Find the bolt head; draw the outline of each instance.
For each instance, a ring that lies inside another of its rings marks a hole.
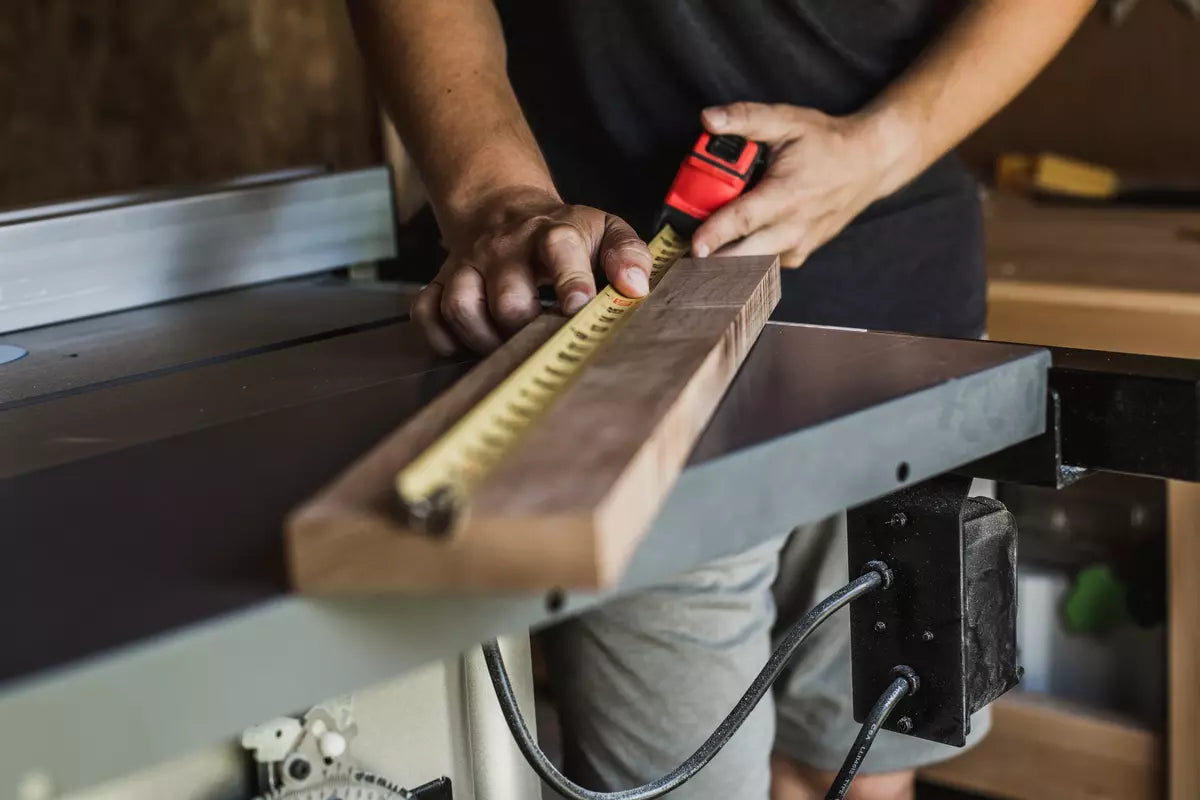
[[[897,722],[897,730],[903,733],[909,733],[913,728],[913,723],[910,717],[905,716],[900,718]]]
[[[888,527],[897,528],[901,528],[908,524],[908,516],[903,512],[896,512],[885,523]]]
[[[886,623],[882,621],[877,621],[874,625],[874,631],[881,633],[886,631]]]
[[[312,772],[312,768],[307,759],[302,758],[298,758],[287,764],[287,771],[290,777],[298,781],[303,781],[309,778]]]
[[[932,631],[927,630],[922,633],[922,640],[925,642],[930,642],[934,640],[934,635]]]

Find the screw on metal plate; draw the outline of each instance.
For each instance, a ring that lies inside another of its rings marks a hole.
[[[932,631],[927,630],[922,633],[922,637],[921,637],[924,642],[929,642],[933,641],[935,637]]]
[[[897,730],[903,733],[909,733],[913,728],[913,721],[908,717],[906,716],[899,719],[896,724]]]
[[[448,537],[453,531],[460,517],[461,508],[450,487],[441,487],[425,498],[412,502],[400,502],[401,517],[406,526],[416,531],[438,538]]]
[[[907,525],[908,521],[907,515],[903,512],[896,512],[885,523],[888,527],[895,528],[901,528]]]
[[[874,631],[881,633],[886,631],[886,623],[882,621],[876,621],[874,625]]]
[[[557,613],[565,607],[566,601],[566,594],[561,588],[555,587],[548,592],[545,599],[546,610],[552,613]]]

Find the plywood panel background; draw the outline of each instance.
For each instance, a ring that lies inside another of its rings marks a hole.
[[[1154,177],[1178,176],[1200,181],[1200,23],[1191,20],[1169,0],[1141,0],[1123,26],[1113,28],[1100,10],[1093,14],[1055,62],[1007,109],[978,133],[962,149],[972,165],[989,171],[993,156],[1006,149],[1058,151]]]
[[[379,161],[378,123],[341,0],[160,0],[148,3],[114,0],[0,0],[0,208],[157,185],[188,183],[314,163],[348,169]]]

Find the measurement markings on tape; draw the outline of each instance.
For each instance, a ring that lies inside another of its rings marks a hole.
[[[395,484],[408,525],[439,536],[451,531],[472,490],[518,442],[523,434],[563,394],[597,350],[612,337],[644,299],[627,298],[609,286],[605,288],[446,433],[396,475]],[[654,261],[649,283],[652,290],[675,262],[688,251],[688,241],[666,224],[648,245]]]

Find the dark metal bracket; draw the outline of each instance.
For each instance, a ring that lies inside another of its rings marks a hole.
[[[961,746],[970,732],[970,716],[1015,685],[1020,675],[1016,662],[1016,530],[1012,517],[999,502],[983,498],[967,499],[970,478],[949,474],[906,489],[849,512],[849,562],[852,575],[873,559],[885,562],[894,574],[892,586],[857,600],[851,606],[852,665],[855,720],[862,721],[893,678],[896,666],[910,667],[921,681],[919,691],[901,701],[885,728],[938,742]]]
[[[1093,470],[1127,473],[1189,481],[1200,481],[1200,361],[1173,358],[1049,347],[1052,355],[1047,403],[1047,428],[1044,434],[960,469],[964,475],[1061,489]]]
[[[979,461],[967,465],[956,472],[965,476],[1058,489],[1065,488],[1092,473],[1086,468],[1064,463],[1062,433],[1062,400],[1058,391],[1052,387],[1047,391],[1046,414],[1046,428],[1044,433]]]

